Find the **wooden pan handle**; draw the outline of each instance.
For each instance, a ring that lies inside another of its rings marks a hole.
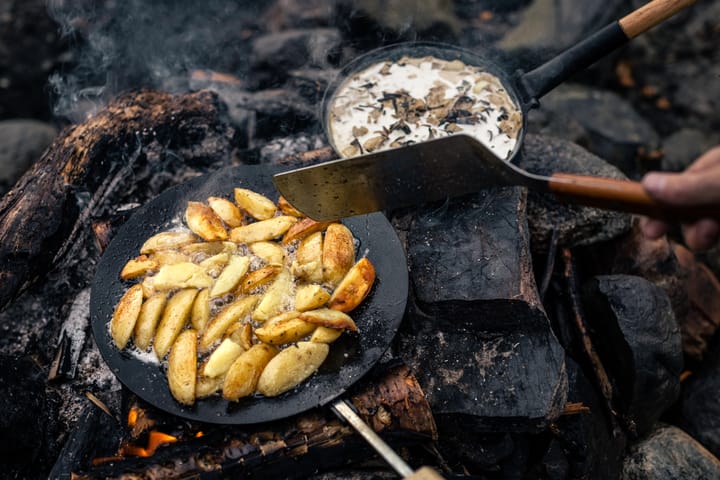
[[[685,223],[704,218],[717,218],[720,214],[717,208],[712,208],[708,206],[672,206],[660,203],[649,195],[639,182],[599,177],[561,173],[556,173],[549,178],[548,187],[561,201],[612,210],[621,211],[643,215],[675,223]]]
[[[695,3],[697,0],[653,0],[619,20],[618,22],[621,28],[629,39],[632,39],[674,15],[683,9]]]

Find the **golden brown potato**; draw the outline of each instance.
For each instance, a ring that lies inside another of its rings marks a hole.
[[[286,245],[297,240],[301,240],[314,233],[323,231],[331,224],[337,222],[329,221],[320,222],[309,218],[302,218],[292,225],[285,234],[282,239],[281,244]]]
[[[197,376],[195,393],[196,399],[200,399],[208,397],[220,391],[221,388],[224,381],[224,377],[207,377],[201,373]]]
[[[335,287],[342,279],[355,262],[355,256],[354,241],[352,233],[345,225],[338,223],[330,224],[325,233],[323,244],[322,255],[323,281]]]
[[[275,242],[262,241],[249,244],[249,247],[252,253],[263,260],[263,261],[269,265],[283,265],[285,258],[285,250]]]
[[[168,358],[167,369],[168,382],[170,390],[174,398],[179,402],[186,405],[192,405],[195,401],[195,396],[197,372],[197,353],[196,349],[197,339],[197,335],[196,331],[192,329],[188,329],[179,334],[173,344]]]
[[[151,258],[146,255],[141,255],[128,261],[124,266],[120,274],[120,279],[127,280],[134,279],[145,275],[150,272],[157,270],[159,266],[158,262],[154,259]]]
[[[316,284],[309,284],[305,285],[297,286],[295,297],[295,309],[301,312],[304,311],[316,309],[322,307],[327,303],[331,296],[324,288]]]
[[[244,352],[244,348],[229,338],[225,338],[217,348],[213,351],[204,364],[203,369],[203,374],[208,377],[218,377],[224,375],[236,359]]]
[[[253,329],[251,323],[235,323],[228,328],[225,333],[226,338],[229,338],[243,347],[244,351],[250,349],[253,345]]]
[[[208,351],[212,344],[223,336],[224,332],[234,323],[240,321],[252,311],[258,300],[258,296],[254,295],[240,298],[227,305],[214,317],[210,320],[201,336],[199,349],[202,353]]]
[[[165,356],[178,335],[184,329],[190,314],[194,300],[197,294],[197,290],[193,288],[188,288],[176,292],[167,302],[160,321],[156,331],[153,343],[153,348],[158,359],[162,360]]]
[[[241,280],[246,274],[250,266],[250,258],[246,256],[240,256],[234,255],[230,260],[217,279],[210,292],[210,297],[216,297],[224,295],[234,289],[239,284]]]
[[[188,228],[204,240],[209,241],[223,240],[227,239],[227,231],[221,219],[210,207],[199,202],[195,202],[189,201],[185,213],[185,220]]]
[[[122,349],[126,346],[132,334],[142,307],[143,299],[143,290],[141,284],[136,284],[129,288],[127,292],[122,296],[117,305],[112,316],[110,328],[111,336],[117,348]]]
[[[271,218],[275,215],[277,208],[273,202],[263,195],[248,189],[240,188],[235,188],[234,193],[235,201],[240,208],[254,218],[258,220],[266,220]]]
[[[307,336],[315,330],[316,325],[305,321],[298,318],[299,312],[295,311],[281,313],[268,321],[261,327],[255,329],[255,334],[259,340],[265,343],[273,345],[284,345],[290,343],[296,342]]]
[[[293,388],[313,374],[325,360],[329,352],[329,347],[326,343],[304,342],[299,342],[295,345],[292,345],[280,352],[271,359],[263,370],[257,384],[257,392],[270,397],[279,395]]]
[[[155,334],[156,326],[165,307],[168,295],[164,292],[159,292],[154,294],[145,301],[142,306],[135,326],[133,339],[136,347],[142,351],[147,350]]]
[[[216,214],[228,227],[233,228],[245,224],[243,215],[236,205],[230,201],[224,198],[211,196],[207,199],[209,206]]]
[[[226,374],[222,392],[224,398],[231,401],[235,401],[243,397],[251,395],[255,393],[258,380],[263,370],[271,359],[278,353],[278,349],[273,346],[265,344],[257,344],[239,356],[231,366]]]
[[[231,255],[226,252],[221,252],[217,254],[207,258],[201,261],[198,265],[204,269],[207,274],[216,279],[231,259]]]
[[[209,320],[210,314],[210,297],[208,289],[202,289],[197,295],[193,303],[193,307],[191,313],[191,326],[199,332],[203,331]]]
[[[288,269],[283,269],[276,277],[272,284],[268,287],[252,314],[252,320],[259,322],[263,322],[280,313],[285,306],[290,303],[291,297],[292,277]]]
[[[309,341],[319,343],[332,343],[340,337],[343,331],[336,329],[322,326],[318,326],[311,336]]]
[[[299,318],[308,322],[334,329],[345,330],[358,331],[357,326],[350,316],[343,312],[336,310],[332,310],[327,308],[323,308],[300,313]]]
[[[291,271],[298,278],[303,279],[311,283],[321,283],[323,279],[322,257],[323,243],[322,232],[317,232],[310,235],[301,241],[296,252],[296,257],[292,264]]]
[[[230,254],[234,254],[237,250],[237,244],[229,241],[215,241],[211,242],[199,242],[186,245],[180,248],[179,251],[183,254],[190,256],[194,258],[199,255],[212,256],[224,252]]]
[[[375,280],[375,270],[373,264],[367,257],[363,257],[351,268],[337,287],[329,300],[328,307],[332,309],[341,311],[346,313],[357,307],[367,296]]]
[[[230,232],[230,240],[236,243],[246,243],[248,244],[256,242],[271,240],[284,234],[298,219],[291,216],[279,216],[265,220],[234,228]]]
[[[149,254],[161,250],[172,249],[176,249],[183,246],[197,241],[197,237],[192,232],[170,231],[165,231],[157,234],[147,239],[140,249],[140,254]]]
[[[282,196],[279,196],[277,204],[281,211],[286,215],[294,216],[300,218],[305,216],[293,206]]]
[[[268,266],[249,272],[242,278],[238,286],[236,294],[247,294],[272,282],[283,268],[281,265],[269,265]]]
[[[207,288],[213,284],[214,280],[211,276],[207,274],[204,268],[196,264],[188,262],[176,263],[178,264],[163,265],[155,276],[152,277],[152,285],[155,290],[171,290],[181,288]]]
[[[168,249],[169,250],[160,250],[153,252],[150,256],[151,259],[157,263],[159,267],[166,265],[168,265],[185,262],[190,262],[191,260],[190,256],[180,252],[180,251]]]

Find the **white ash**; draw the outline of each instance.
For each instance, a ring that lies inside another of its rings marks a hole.
[[[457,133],[472,135],[503,159],[507,159],[514,151],[522,124],[522,115],[519,107],[503,86],[499,78],[477,66],[467,65],[459,60],[448,61],[432,57],[415,58],[405,57],[396,62],[382,61],[352,75],[341,84],[335,93],[329,106],[328,134],[337,151],[346,158],[374,151],[390,149]]]

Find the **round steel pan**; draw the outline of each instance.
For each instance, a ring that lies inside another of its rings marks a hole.
[[[120,280],[119,273],[126,262],[139,254],[139,248],[148,237],[180,224],[188,200],[204,201],[208,196],[220,196],[231,199],[235,187],[249,188],[276,200],[278,195],[272,184],[272,175],[281,170],[275,167],[259,165],[231,167],[193,179],[166,191],[136,211],[119,230],[105,251],[98,265],[92,287],[90,307],[92,328],[97,345],[106,363],[123,384],[145,401],[166,412],[192,420],[221,424],[251,424],[281,419],[328,403],[343,393],[371,369],[390,345],[402,319],[407,299],[408,278],[405,254],[396,233],[384,215],[379,213],[343,219],[358,241],[358,257],[366,255],[376,267],[376,282],[370,294],[360,306],[351,313],[359,329],[359,334],[346,333],[330,346],[330,354],[318,372],[295,389],[273,398],[257,396],[230,403],[218,395],[199,400],[192,406],[182,405],[173,398],[168,388],[165,368],[159,364],[145,361],[127,349],[120,351],[113,344],[109,331],[109,322],[117,302],[131,284]]]

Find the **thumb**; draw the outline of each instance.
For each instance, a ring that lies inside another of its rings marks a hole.
[[[712,173],[687,171],[680,174],[652,172],[647,174],[642,180],[642,185],[650,196],[662,202],[674,205],[703,205],[720,204],[720,179]]]

